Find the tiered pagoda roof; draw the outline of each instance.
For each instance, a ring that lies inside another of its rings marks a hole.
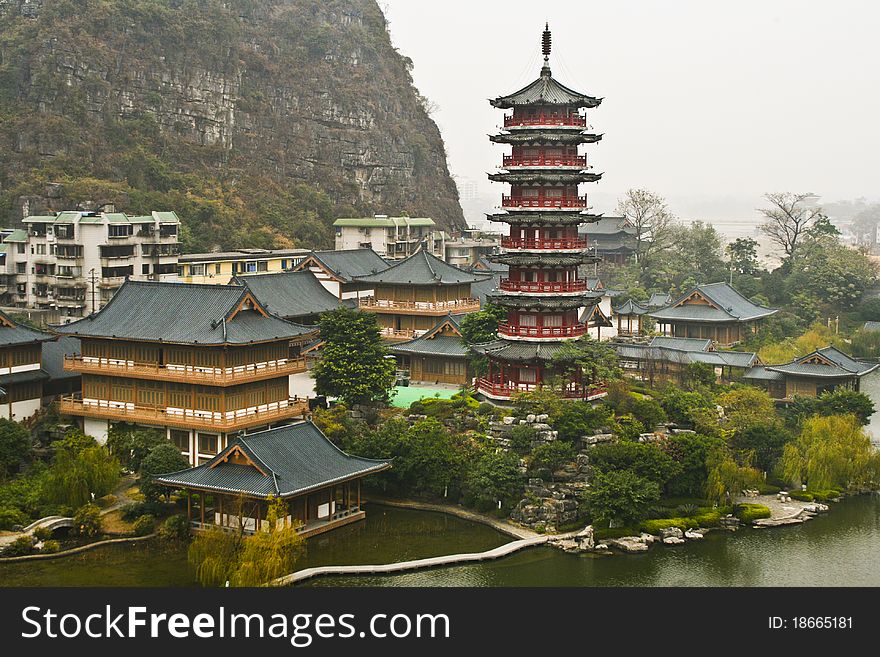
[[[552,75],[549,65],[545,63],[539,78],[516,92],[505,96],[500,96],[489,102],[494,108],[509,109],[519,106],[540,105],[568,105],[574,107],[594,108],[599,106],[603,100],[573,90],[557,81]]]
[[[460,269],[443,261],[420,247],[414,254],[382,271],[368,275],[355,277],[358,282],[374,284],[419,285],[455,285],[476,283],[491,277],[484,274],[477,274]]]
[[[94,314],[70,323],[53,327],[56,332],[75,336],[206,345],[245,344],[290,339],[313,332],[314,328],[291,323],[269,312],[247,287],[197,284],[135,281],[127,280],[101,310]]]
[[[558,171],[507,171],[500,173],[488,175],[489,179],[496,182],[503,182],[515,184],[551,185],[572,185],[587,182],[595,182],[601,179],[602,173],[595,173],[585,170],[573,170],[567,171],[562,170]]]
[[[559,267],[572,267],[584,264],[591,264],[598,262],[598,258],[586,252],[548,252],[544,253],[509,251],[509,252],[487,256],[492,261],[510,266],[527,267],[538,267],[542,266]]]

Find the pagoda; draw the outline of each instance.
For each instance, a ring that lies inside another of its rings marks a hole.
[[[502,253],[488,258],[509,268],[508,276],[501,279],[498,292],[489,296],[490,301],[507,309],[507,319],[498,326],[498,340],[475,347],[489,358],[488,374],[478,380],[477,389],[486,399],[509,400],[515,393],[533,390],[552,381],[560,383],[563,396],[585,400],[593,395],[577,371],[560,378],[551,361],[564,342],[587,334],[589,320],[601,294],[590,290],[586,280],[579,277],[578,266],[598,261],[588,253],[587,239],[577,233],[579,225],[598,221],[601,216],[588,213],[587,197],[579,195],[578,185],[599,180],[602,174],[592,172],[578,146],[599,141],[602,136],[588,131],[584,109],[597,107],[602,100],[571,90],[552,77],[549,61],[552,40],[548,25],[542,35],[543,66],[539,78],[517,92],[489,101],[496,108],[513,111],[504,117],[504,131],[490,137],[491,142],[512,145],[512,154],[504,157],[500,173],[490,174],[490,180],[511,184],[510,194],[502,197],[502,213],[487,215],[489,220],[510,224],[509,236],[501,240]]]

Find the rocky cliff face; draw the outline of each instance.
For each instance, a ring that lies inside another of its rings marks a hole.
[[[447,169],[443,142],[409,76],[410,61],[392,49],[382,12],[372,0],[0,0],[0,212],[13,221],[24,213],[110,201],[127,212],[175,208],[190,229],[187,239],[191,248],[245,246],[330,245],[332,238],[329,224],[335,214],[383,212],[430,216],[448,228],[464,223],[455,187]]]

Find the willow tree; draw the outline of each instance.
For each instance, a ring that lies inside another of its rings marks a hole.
[[[825,490],[833,488],[844,490],[874,485],[880,480],[880,454],[875,449],[857,417],[853,415],[833,415],[827,417],[815,416],[806,420],[799,436],[785,446],[780,463],[785,479],[795,486],[806,484],[813,490]]]
[[[722,450],[711,453],[706,463],[708,474],[705,486],[706,496],[708,500],[722,504],[729,504],[732,498],[737,496],[738,492],[761,482],[762,478],[760,471],[752,467],[739,465],[730,454]]]
[[[48,499],[54,503],[74,507],[79,507],[88,503],[93,499],[109,494],[120,480],[120,463],[92,438],[81,434],[75,434],[55,443],[55,457],[45,484],[45,492]]]

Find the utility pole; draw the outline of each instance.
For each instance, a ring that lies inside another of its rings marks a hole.
[[[96,270],[93,268],[89,270],[89,280],[91,287],[91,310],[90,314],[95,313],[97,309],[96,306],[96,289],[97,275]]]

